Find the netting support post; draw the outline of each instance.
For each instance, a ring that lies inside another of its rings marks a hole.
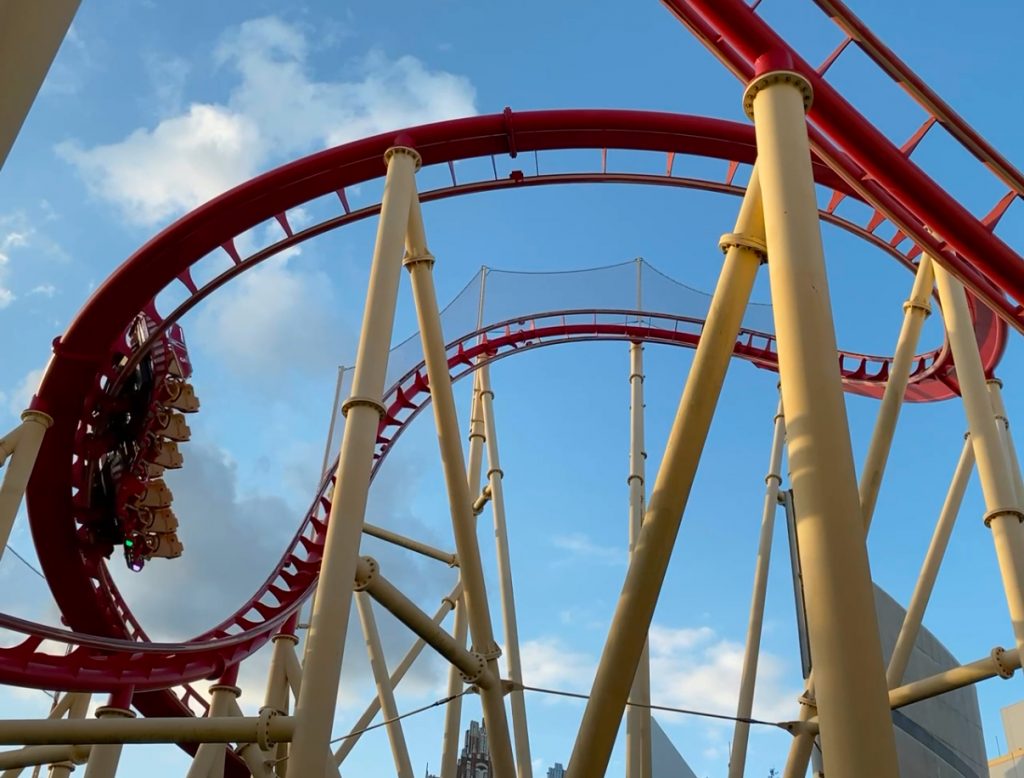
[[[633,555],[643,520],[646,498],[645,481],[644,388],[643,343],[631,342],[629,347],[630,367],[629,383],[630,389],[630,441],[628,491],[629,551]],[[626,715],[626,778],[652,778],[651,753],[650,669],[649,644],[645,641],[629,697],[630,706]],[[641,260],[637,258],[637,308],[639,313],[641,303]]]
[[[13,431],[0,440],[0,466],[6,461],[6,470],[0,483],[0,558],[5,550],[46,430],[52,425],[54,419],[45,413],[35,410],[26,410],[21,415],[22,423]]]
[[[310,617],[303,673],[304,678],[295,707],[296,731],[287,766],[287,778],[308,778],[325,774],[351,607],[351,593],[362,531],[378,429],[383,413],[382,399],[399,285],[404,239],[415,189],[414,175],[420,164],[420,156],[412,149],[396,145],[385,153],[387,172],[352,385],[352,394],[343,406],[346,421],[333,492],[318,587],[321,596],[317,597]]]
[[[781,468],[785,437],[785,422],[782,404],[780,400],[774,419],[768,469],[765,479],[765,495],[753,583],[753,589],[741,677],[735,725],[729,762],[729,778],[741,778],[744,774],[750,726],[749,722],[738,720],[751,718],[764,616],[764,612],[776,511],[779,505],[779,492],[782,481]]]
[[[485,658],[487,671],[496,679],[500,679],[498,660],[501,653],[494,638],[477,536],[477,523],[473,508],[474,497],[469,490],[449,368],[432,274],[434,258],[428,251],[419,200],[414,195],[410,209],[404,264],[409,272],[420,331],[453,527],[463,586],[463,593],[474,651]],[[500,682],[481,687],[481,701],[495,778],[513,778],[516,772],[502,686]]]
[[[362,715],[350,731],[349,736],[343,739],[334,755],[335,762],[339,767],[361,737],[362,730],[369,726],[381,708],[380,697],[374,696]],[[419,636],[390,675],[390,683],[393,689],[398,685],[422,651],[427,642]],[[439,627],[450,612],[455,609],[457,600],[461,595],[461,583],[458,583],[448,597],[443,598],[441,605],[433,618],[433,623]],[[460,646],[465,647],[465,631],[464,629]],[[461,684],[455,693],[461,692]],[[462,700],[454,700],[450,705]]]
[[[950,347],[952,351],[976,460],[978,474],[986,506],[985,524],[991,529],[1018,651],[1024,647],[1024,531],[1020,526],[1024,517],[1011,467],[999,428],[994,421],[992,398],[986,388],[984,373],[963,286],[943,268],[936,266],[936,280]]]
[[[488,465],[487,476],[494,527],[507,668],[514,688],[509,694],[518,778],[532,778],[532,765],[524,691],[520,688],[523,682],[518,630],[503,489],[503,471],[501,467],[494,410],[494,393],[490,382],[489,367],[486,363],[479,367],[479,404],[484,426]]]
[[[699,461],[758,270],[764,256],[760,189],[756,184],[756,167],[738,215],[735,233],[725,236],[721,242],[725,259],[655,481],[638,538],[633,551],[568,767],[568,778],[588,778],[605,774],[650,626]]]
[[[754,121],[769,260],[768,264],[777,341],[780,381],[786,415],[790,473],[798,512],[796,522],[805,585],[808,631],[813,658],[817,708],[821,723],[822,748],[830,778],[876,777],[894,778],[898,775],[894,737],[884,679],[884,670],[851,444],[840,375],[804,111],[811,102],[810,84],[801,76],[786,69],[788,58],[765,55],[758,63],[758,74],[746,90],[743,103]]]
[[[91,747],[90,753],[85,772],[85,778],[115,778],[116,773],[123,747],[121,744],[98,744]],[[128,719],[135,718],[135,714],[130,708],[132,689],[124,689],[110,695],[107,705],[96,709],[96,719],[113,718],[123,718]]]

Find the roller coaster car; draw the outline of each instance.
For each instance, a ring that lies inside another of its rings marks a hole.
[[[182,330],[178,325],[171,325],[151,339],[156,323],[149,315],[141,313],[125,333],[125,343],[134,354],[149,341],[150,348],[131,373],[122,380],[118,394],[110,399],[101,438],[110,441],[99,461],[89,507],[99,511],[103,518],[89,522],[88,537],[108,558],[116,545],[122,545],[128,568],[138,572],[152,557],[173,558],[181,555],[184,548],[176,533],[178,521],[171,507],[173,496],[163,479],[165,470],[180,468],[184,461],[177,444],[189,440],[191,433],[183,414],[197,412],[201,404],[188,380],[192,368]]]

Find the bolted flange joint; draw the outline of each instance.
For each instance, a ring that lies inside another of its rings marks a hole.
[[[1014,674],[1014,668],[1007,663],[1005,656],[1007,652],[1002,647],[996,646],[991,652],[991,657],[995,665],[998,676],[1004,679],[1010,679]]]
[[[392,158],[398,155],[410,156],[415,162],[415,168],[417,171],[421,167],[422,161],[421,155],[414,149],[408,146],[397,145],[391,147],[384,152],[384,160],[386,164],[390,164]]]
[[[477,649],[474,645],[473,652],[488,661],[496,660],[502,656],[501,648],[493,641],[487,649]]]
[[[370,407],[376,410],[379,416],[384,417],[386,414],[386,407],[379,401],[369,397],[357,396],[351,396],[342,404],[341,409],[343,417],[347,417],[347,413],[351,408],[361,406],[366,407]]]
[[[812,697],[807,694],[808,693],[804,693],[799,696],[798,701],[800,705],[809,707],[810,708],[817,709],[816,700]]]
[[[1024,514],[1019,510],[1011,508],[999,508],[988,512],[984,515],[983,520],[986,527],[990,527],[993,520],[1001,516],[1011,516],[1016,518],[1019,523],[1024,523]]]
[[[475,665],[472,672],[468,673],[464,671],[461,674],[463,681],[468,684],[474,684],[483,677],[487,670],[487,661],[483,655],[477,652],[473,652],[472,655]]]
[[[809,80],[799,73],[791,70],[775,70],[759,76],[749,83],[744,93],[743,100],[743,109],[749,119],[753,120],[753,106],[754,100],[758,93],[769,86],[781,83],[789,84],[799,90],[802,96],[805,112],[810,108],[813,102],[813,90]]]
[[[719,247],[724,254],[733,248],[745,248],[756,254],[763,265],[768,260],[766,242],[741,233],[727,233],[722,235],[719,241]]]
[[[263,751],[268,751],[272,748],[278,744],[270,738],[270,725],[272,720],[280,714],[276,709],[268,707],[264,707],[260,709],[256,725],[256,745]]]
[[[379,573],[379,564],[373,557],[365,556],[360,559],[360,563],[357,565],[356,576],[354,591],[361,592],[367,590]]]

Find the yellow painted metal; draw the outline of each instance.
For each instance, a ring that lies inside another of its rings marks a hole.
[[[1005,406],[1002,397],[1002,381],[992,378],[987,381],[997,427],[1001,434],[1007,456],[1007,459],[1018,500],[1018,505],[1024,507],[1024,482]]]
[[[461,733],[462,699],[457,696],[463,689],[463,680],[457,668],[453,666],[449,668],[447,696],[456,698],[446,706],[442,746],[440,773],[441,778],[455,778]],[[485,439],[483,421],[479,404],[479,373],[475,373],[473,382],[468,439],[467,482],[470,495],[480,492],[480,486]],[[453,632],[458,645],[465,647],[467,640],[467,628],[464,599],[460,594],[455,611]],[[482,275],[479,320],[482,315],[483,287],[486,282],[486,271]]]
[[[363,530],[364,534],[374,537],[448,564],[453,567],[457,565],[457,555],[447,552],[427,544],[375,525],[364,523]]]
[[[5,438],[4,451],[12,450],[8,458],[0,487],[0,558],[3,555],[37,457],[45,432],[51,425],[53,420],[50,416],[39,411],[27,410],[21,415],[22,423],[15,432]]]
[[[645,480],[644,390],[643,344],[634,342],[629,345],[630,365],[630,444],[628,486],[629,512],[629,550],[632,555],[642,525],[646,499]],[[626,725],[626,778],[652,778],[651,751],[650,672],[649,643],[645,642],[630,693]],[[641,285],[638,277],[638,296]],[[642,266],[638,263],[638,275]],[[638,300],[638,311],[642,307]]]
[[[501,467],[493,403],[494,393],[490,382],[489,365],[483,364],[479,369],[479,406],[484,425],[488,466],[487,475],[488,485],[484,491],[489,493],[493,516],[499,586],[502,609],[505,655],[509,679],[514,685],[509,697],[514,738],[517,778],[532,778],[532,764],[524,693],[521,688],[523,682],[517,621],[503,489],[503,471]]]
[[[65,694],[65,698],[68,720],[83,720],[87,714],[91,698],[90,694],[72,692]],[[50,778],[69,778],[75,767],[75,763],[71,761],[63,761],[51,765],[48,774]]]
[[[934,275],[931,258],[922,254],[910,296],[904,306],[904,317],[891,364],[889,377],[880,403],[876,422],[860,478],[859,496],[865,531],[870,527],[887,460],[889,455],[897,421],[909,381],[911,366],[924,322],[930,312],[930,299],[934,284]]]
[[[725,260],[654,484],[637,543],[634,548],[568,767],[569,778],[591,778],[605,773],[647,635],[689,494],[762,255],[759,251],[735,241],[727,245]],[[760,188],[751,184],[741,205],[736,232],[745,235],[761,235]]]
[[[386,153],[387,173],[352,386],[352,396],[346,401],[347,419],[337,468],[319,582],[308,631],[303,672],[305,679],[296,703],[295,717],[298,724],[287,765],[287,778],[306,778],[325,774],[351,602],[351,591],[364,519],[375,445],[398,291],[405,232],[415,188],[414,175],[420,156],[410,149],[395,146]]]
[[[226,745],[222,743],[203,743],[199,747],[190,766],[186,778],[223,778],[226,759]],[[241,690],[237,686],[222,684],[218,684],[210,687],[211,699],[208,717],[212,719],[219,718],[231,717],[233,704],[241,694]]]
[[[80,4],[80,0],[47,0],[43,2],[11,0],[0,4],[0,94],[3,98],[0,102],[0,169],[2,167]]]
[[[464,592],[467,613],[474,650],[485,658],[488,671],[495,678],[501,677],[498,662],[500,651],[493,637],[493,630],[476,531],[476,518],[473,512],[473,497],[469,491],[456,411],[432,273],[434,258],[428,251],[418,199],[414,198],[410,208],[405,264],[410,274],[439,444]],[[495,778],[513,778],[515,770],[511,738],[500,684],[481,688],[481,701],[488,733],[488,742]]]
[[[445,722],[443,736],[443,746],[440,778],[455,778],[459,751],[458,745],[461,734],[461,697],[457,697],[463,690],[463,679],[457,667],[453,664],[449,672],[447,696],[456,698],[446,706]],[[465,648],[468,636],[468,627],[464,597],[460,594],[455,608],[453,636],[458,646]]]
[[[336,764],[340,766],[348,754],[360,738],[362,731],[369,725],[380,710],[380,698],[375,696],[350,731],[349,736],[342,740],[334,756]],[[419,655],[426,644],[422,637],[418,637],[391,674],[390,681],[392,688],[397,687]],[[441,605],[433,618],[433,624],[440,626],[449,612],[455,609],[457,600],[461,595],[461,583],[456,585],[451,594],[443,599]],[[461,643],[458,643],[458,631],[456,628],[456,643],[465,647],[465,638],[464,629]]]
[[[748,88],[744,102],[751,107],[755,128],[781,386],[786,415],[790,474],[797,508],[797,529],[804,580],[809,640],[815,664],[815,697],[821,724],[822,749],[831,778],[894,778],[898,776],[894,737],[887,701],[882,657],[845,405],[836,355],[837,349],[825,268],[804,109],[810,97],[808,83],[798,74],[781,71],[761,75]]]
[[[99,744],[92,746],[85,772],[85,778],[115,778],[122,750],[122,744]],[[96,710],[97,719],[113,718],[130,719],[136,716],[130,709],[110,706],[104,706]]]
[[[734,732],[729,762],[729,778],[743,778],[749,737],[750,724],[739,719],[749,719],[752,715],[752,710],[762,630],[775,517],[778,506],[779,490],[782,482],[781,465],[786,433],[782,402],[780,402],[775,415],[768,470],[765,480],[766,487],[753,585],[753,590],[744,656]]]
[[[0,769],[20,773],[24,768],[59,763],[81,764],[88,759],[93,748],[87,745],[70,746],[58,745],[45,745],[43,746],[29,746],[0,752]]]
[[[1016,488],[999,430],[994,420],[991,396],[986,388],[983,369],[963,286],[940,266],[935,265],[936,280],[950,347],[952,351],[977,465],[978,474],[987,510],[985,521],[992,532],[1010,617],[1018,650],[1024,647],[1024,531],[1021,526],[1022,514]]]
[[[953,476],[930,543],[889,662],[886,678],[888,688],[893,689],[901,684],[922,624],[924,613],[931,595],[975,462],[974,448],[969,433],[965,438],[964,446]]]
[[[387,723],[385,726],[392,752],[397,778],[414,778],[408,751],[391,683],[371,601],[366,593],[357,591],[354,595],[365,640],[369,659],[384,719]]]
[[[19,720],[7,719],[0,721],[0,745],[51,745],[121,743],[201,743],[259,742],[259,730],[263,730],[272,742],[292,741],[296,723],[295,717],[271,717],[263,727],[258,717],[199,718],[195,717],[122,719],[42,719]]]

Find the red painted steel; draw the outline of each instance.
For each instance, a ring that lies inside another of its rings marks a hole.
[[[1024,260],[990,231],[990,227],[969,213],[847,102],[827,81],[742,0],[662,0],[672,13],[742,81],[751,81],[761,68],[791,68],[809,80],[815,95],[808,116],[809,134],[813,151],[839,176],[933,256],[1018,330],[1024,331]]]

